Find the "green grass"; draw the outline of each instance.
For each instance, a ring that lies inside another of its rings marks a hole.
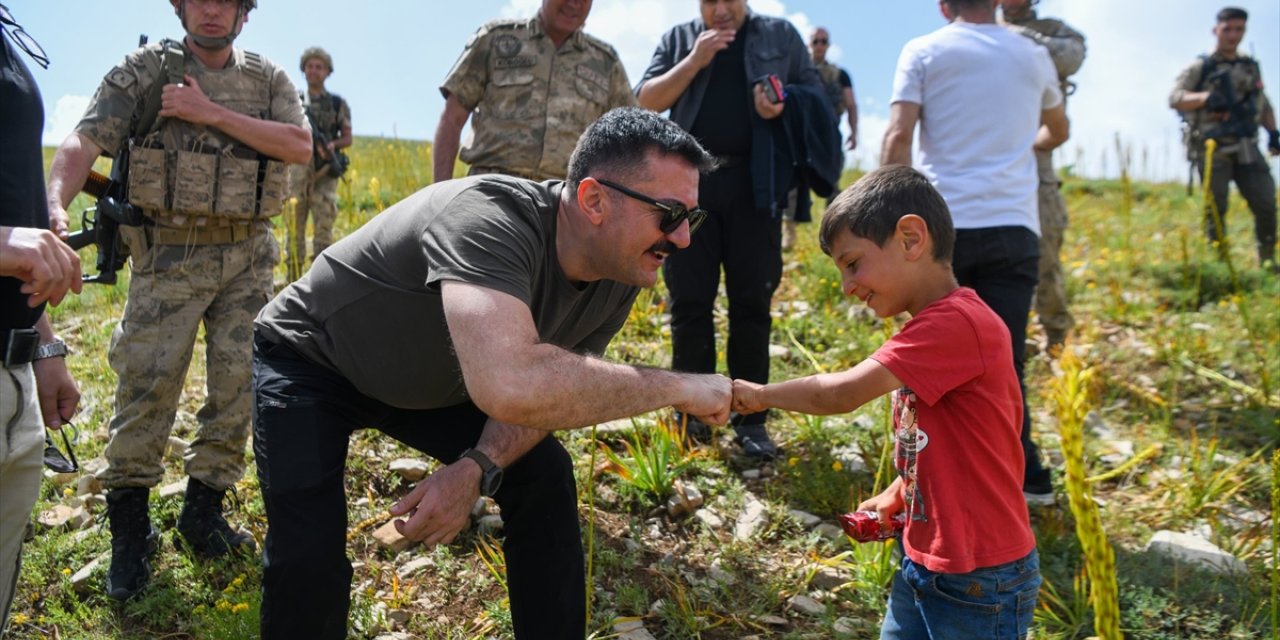
[[[1231,202],[1231,269],[1203,242],[1198,201],[1176,185],[1069,179],[1064,188],[1071,219],[1062,256],[1077,327],[1071,345],[1098,372],[1097,415],[1137,452],[1159,443],[1156,457],[1094,487],[1108,541],[1116,552],[1122,629],[1129,638],[1251,638],[1276,633],[1276,533],[1270,505],[1275,488],[1269,468],[1280,432],[1274,398],[1280,391],[1280,279],[1256,267],[1249,217],[1238,199]],[[589,633],[609,637],[614,619],[639,616],[657,638],[832,637],[835,618],[856,620],[859,637],[876,637],[893,560],[880,546],[826,540],[785,515],[801,508],[830,521],[889,482],[886,405],[878,401],[851,415],[821,419],[778,412],[769,425],[785,454],[756,479],[743,477],[751,466],[727,448],[711,447],[691,461],[665,447],[652,425],[670,418],[669,412],[639,417],[634,438],[594,438],[585,430],[558,435],[575,457],[592,564]],[[121,607],[103,595],[101,567],[84,592],[71,590],[68,576],[109,549],[104,525],[82,534],[42,530],[26,547],[10,633],[13,638],[255,638],[261,568],[256,557],[199,563],[173,544],[178,500],[153,501],[153,517],[164,532],[154,583],[136,600]],[[423,638],[505,637],[511,632],[500,549],[472,529],[448,547],[388,554],[363,530],[348,545],[354,563],[351,637],[371,638],[393,627]],[[859,303],[841,296],[837,272],[816,247],[815,225],[808,225],[786,259],[786,274],[776,297],[772,342],[790,353],[773,361],[773,379],[848,368],[869,355],[897,325],[869,318]],[[74,352],[69,363],[82,391],[78,453],[83,463],[102,455],[116,382],[105,355],[129,282],[126,273],[115,288],[92,286],[50,313]],[[353,168],[340,188],[339,237],[429,181],[431,150],[421,143],[363,138],[352,148]],[[1046,581],[1034,633],[1037,638],[1085,638],[1095,633],[1080,578],[1084,560],[1065,501],[1059,508],[1032,512]],[[390,459],[414,454],[374,432],[352,436],[347,479],[352,524],[378,515],[412,487],[387,470]],[[1208,529],[1216,543],[1240,556],[1248,574],[1223,578],[1152,557],[1141,550],[1153,532],[1161,529]],[[663,288],[641,295],[608,357],[638,364],[668,366],[671,346]],[[1029,398],[1038,441],[1051,457],[1059,450],[1047,384],[1054,367],[1041,355],[1027,362]],[[715,529],[692,517],[670,518],[660,509],[674,479],[696,485],[724,524]],[[174,434],[190,440],[202,398],[203,358],[196,354],[180,405]],[[261,538],[266,526],[251,464],[231,519]],[[734,542],[732,526],[749,493],[765,503],[768,522],[754,538]],[[652,487],[636,488],[619,474],[599,473],[604,445],[622,462],[645,461]],[[815,593],[809,582],[816,564],[839,568],[850,581],[833,592]],[[1090,475],[1109,470],[1104,444],[1086,434],[1085,465]],[[796,593],[819,597],[827,612],[813,617],[793,613],[785,603]],[[396,569],[419,556],[430,558],[434,566],[400,579]],[[45,510],[66,496],[47,481],[36,509]],[[408,611],[408,624],[392,626],[388,613]],[[181,479],[180,466],[170,461],[164,483]],[[728,315],[720,305],[715,320],[722,340]],[[849,451],[857,451],[864,470],[848,469]],[[1265,514],[1260,523],[1236,517],[1247,510]],[[787,626],[770,625],[763,616],[782,616]],[[283,286],[286,268],[280,264],[275,279]],[[1033,321],[1032,340],[1043,339]]]

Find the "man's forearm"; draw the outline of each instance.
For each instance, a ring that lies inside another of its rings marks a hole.
[[[291,164],[305,164],[311,161],[312,154],[312,142],[310,133],[306,128],[286,123],[255,118],[220,107],[219,116],[211,125],[265,155]]]
[[[896,164],[911,165],[911,148],[912,140],[910,136],[895,134],[891,129],[884,139],[880,161],[881,166]]]
[[[48,201],[51,206],[61,210],[67,207],[83,187],[94,162],[102,152],[101,148],[87,138],[78,133],[72,132],[62,143],[52,160],[48,182]]]
[[[486,424],[475,448],[486,454],[497,465],[504,468],[510,466],[541,441],[549,435],[547,431],[509,424],[490,419]]]
[[[433,184],[452,179],[460,142],[460,127],[455,127],[443,118],[439,122],[433,141],[432,150],[433,176]]]
[[[671,108],[680,97],[685,92],[700,69],[694,63],[691,56],[687,56],[664,74],[645,81],[641,86],[637,94],[637,101],[641,107],[657,112],[664,112]]]
[[[547,344],[540,344],[529,349],[522,362],[510,362],[507,366],[466,376],[468,389],[473,391],[475,402],[496,418],[502,421],[547,430],[576,428],[640,414],[685,402],[689,394],[685,391],[691,376],[666,370],[618,364],[578,354]],[[508,371],[521,371],[523,380],[478,380],[478,376],[489,378],[488,374],[499,377]],[[497,390],[493,398],[476,397],[475,392],[484,388]]]

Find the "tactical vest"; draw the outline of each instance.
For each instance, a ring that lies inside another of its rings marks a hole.
[[[841,77],[841,69],[835,65],[827,62],[814,64],[823,83],[824,91],[828,98],[838,119],[844,114],[845,110],[843,99],[843,87],[840,81]]]
[[[1220,122],[1209,119],[1207,111],[1203,109],[1183,113],[1184,123],[1184,141],[1187,146],[1188,159],[1194,161],[1203,156],[1205,139],[1215,139],[1219,144],[1219,153],[1242,153],[1247,157],[1251,156],[1259,124],[1258,102],[1261,94],[1261,73],[1256,61],[1246,56],[1240,56],[1232,60],[1218,60],[1209,55],[1202,55],[1200,75],[1193,91],[1209,90],[1222,93],[1230,102],[1228,120]],[[1242,141],[1246,143],[1242,146],[1235,144]]]
[[[299,92],[299,97],[308,116],[317,130],[332,140],[336,139],[341,136],[341,132],[338,120],[343,98],[334,94],[326,93],[312,101],[308,92],[304,90]]]
[[[288,175],[285,163],[267,157],[218,130],[172,118],[159,118],[152,127],[146,127],[150,98],[135,122],[129,144],[128,199],[154,220],[169,226],[218,226],[279,215],[288,190]],[[254,118],[265,119],[270,115],[271,78],[264,59],[258,54],[234,49],[232,62],[224,69],[208,71],[190,57],[181,43],[165,39],[145,61],[159,85],[181,82],[185,73],[193,76],[214,103]],[[159,94],[152,86],[147,95]]]

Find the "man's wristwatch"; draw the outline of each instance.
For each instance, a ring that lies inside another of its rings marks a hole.
[[[32,359],[33,361],[55,357],[65,357],[69,352],[65,343],[59,339],[55,341],[38,346]]]
[[[498,466],[484,453],[475,449],[466,449],[459,457],[459,461],[463,458],[470,458],[480,466],[482,473],[480,484],[480,495],[487,497],[492,497],[500,487],[503,477],[503,468]]]

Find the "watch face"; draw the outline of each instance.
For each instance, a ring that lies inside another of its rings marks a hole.
[[[486,497],[492,497],[500,487],[503,477],[503,469],[495,467],[483,472],[481,484],[481,493]]]

